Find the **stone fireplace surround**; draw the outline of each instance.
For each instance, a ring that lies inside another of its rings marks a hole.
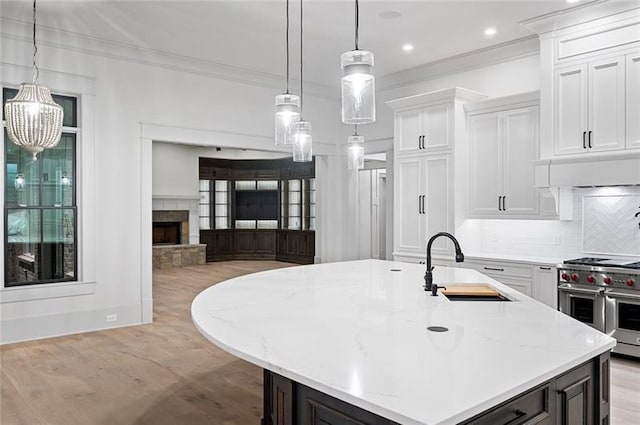
[[[153,256],[153,269],[165,269],[206,264],[206,245],[199,244],[198,221],[197,209],[198,205],[198,198],[186,197],[175,197],[167,196],[159,197],[153,196],[152,222],[180,222],[180,239],[182,243],[178,245],[156,245],[152,246]]]

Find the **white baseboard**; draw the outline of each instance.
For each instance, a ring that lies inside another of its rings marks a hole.
[[[142,313],[142,305],[132,305],[118,306],[97,310],[78,311],[21,318],[1,320],[0,325],[0,345],[80,333],[106,329],[123,327],[141,324],[141,318],[145,317]],[[107,322],[107,315],[116,315],[116,320]]]

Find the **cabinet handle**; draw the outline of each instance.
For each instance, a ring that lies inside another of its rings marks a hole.
[[[512,420],[510,420],[502,425],[509,425],[514,424],[520,421],[523,417],[527,416],[527,413],[519,410],[517,410],[513,413],[516,415]]]
[[[499,196],[498,199],[498,210],[501,211],[501,196]]]
[[[418,210],[419,214],[422,214],[421,205],[421,201],[422,195],[419,195],[418,198]]]
[[[502,268],[498,268],[486,267],[487,266],[483,267],[485,271],[486,270],[491,271],[497,271],[502,272],[505,270]]]
[[[588,148],[586,146],[586,131],[584,131],[583,134],[582,138],[583,144],[583,149],[584,149]]]
[[[541,270],[545,270],[550,271],[551,269],[551,267],[546,267],[540,266],[539,269]]]
[[[506,196],[503,196],[502,199],[502,210],[505,211],[506,211]]]
[[[591,150],[592,146],[592,142],[591,144],[592,136],[591,138],[592,133],[591,129],[588,133],[588,146]]]
[[[426,195],[422,195],[422,210],[423,214],[426,214],[425,205],[425,201]]]
[[[425,148],[424,141],[425,143],[425,137],[423,134],[421,137],[422,144],[422,148],[420,148],[424,150]]]

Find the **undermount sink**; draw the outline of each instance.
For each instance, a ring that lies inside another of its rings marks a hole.
[[[488,301],[511,301],[491,286],[484,284],[464,284],[462,285],[452,285],[448,286],[448,289],[443,289],[441,292],[446,298],[452,301],[481,301],[479,302]]]

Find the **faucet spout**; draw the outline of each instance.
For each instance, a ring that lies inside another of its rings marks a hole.
[[[425,281],[424,288],[425,291],[432,291],[433,285],[433,275],[432,273],[433,269],[431,257],[431,250],[433,242],[438,238],[443,236],[449,238],[454,243],[455,251],[455,262],[464,262],[464,255],[457,240],[454,236],[447,232],[439,232],[431,237],[427,243],[426,254],[426,270],[424,278]]]

